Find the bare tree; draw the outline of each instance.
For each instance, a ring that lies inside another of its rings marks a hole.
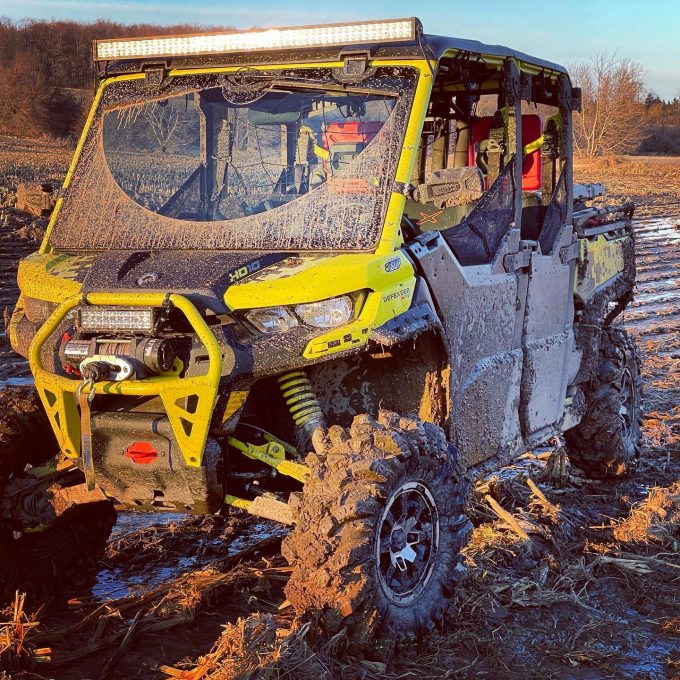
[[[163,153],[170,152],[176,153],[184,146],[190,142],[193,131],[194,133],[193,116],[189,115],[178,106],[176,101],[165,100],[165,102],[156,102],[143,107],[142,116],[157,146]]]
[[[50,91],[39,69],[33,68],[27,57],[18,54],[7,66],[0,65],[0,131],[18,136],[36,134],[40,132],[41,125]]]
[[[173,137],[180,123],[180,118],[179,111],[174,108],[167,107],[163,109],[155,103],[150,106],[146,106],[142,114],[158,146],[162,152],[166,152],[168,144]]]
[[[582,112],[575,114],[574,125],[575,150],[580,155],[588,157],[631,153],[637,149],[645,135],[645,110],[643,98],[644,88],[643,77],[644,71],[641,65],[626,59],[619,58],[613,53],[604,52],[593,57],[590,61],[573,65],[570,70],[574,84],[582,88]]]

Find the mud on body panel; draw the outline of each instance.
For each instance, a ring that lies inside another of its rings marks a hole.
[[[469,465],[475,465],[503,451],[515,450],[520,444],[521,438],[518,409],[522,361],[521,337],[516,331],[517,324],[521,324],[520,312],[517,308],[518,280],[516,274],[505,272],[502,265],[504,255],[518,244],[518,230],[513,230],[505,238],[492,264],[468,267],[461,266],[439,233],[433,232],[408,249],[423,271],[441,315],[451,368],[451,434]]]
[[[523,338],[524,364],[522,375],[522,398],[520,411],[524,436],[528,440],[540,432],[555,427],[562,419],[567,388],[574,379],[578,370],[580,355],[575,347],[573,330],[574,304],[570,292],[573,287],[575,265],[573,259],[568,259],[574,237],[572,228],[561,230],[561,237],[556,241],[551,253],[532,252],[527,291]]]
[[[632,224],[629,220],[624,225],[619,224],[619,230],[611,235],[602,234],[593,240],[579,239],[581,251],[577,266],[575,285],[575,333],[576,343],[583,356],[575,383],[580,384],[593,378],[597,368],[601,330],[605,326],[611,324],[632,299],[636,275],[634,234]],[[595,254],[593,260],[588,257],[591,253]],[[621,236],[621,230],[625,230],[625,234]]]

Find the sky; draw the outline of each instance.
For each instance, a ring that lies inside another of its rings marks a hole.
[[[596,53],[605,50],[640,63],[646,71],[645,85],[666,100],[680,94],[680,0],[529,0],[428,0],[419,3],[402,0],[371,2],[364,0],[245,0],[241,2],[232,0],[0,0],[0,15],[15,20],[27,18],[89,21],[105,18],[124,23],[157,23],[161,24],[198,23],[207,26],[232,26],[240,28],[298,25],[411,16],[415,14],[422,20],[426,32],[503,44],[539,57],[567,65],[587,59]]]

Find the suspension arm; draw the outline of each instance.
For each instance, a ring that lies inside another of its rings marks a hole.
[[[293,478],[303,483],[307,481],[310,472],[308,466],[285,459],[285,449],[283,444],[277,441],[270,441],[261,445],[257,445],[244,442],[232,436],[228,438],[229,445],[238,450],[247,457],[253,460],[257,460],[276,469],[279,473]]]

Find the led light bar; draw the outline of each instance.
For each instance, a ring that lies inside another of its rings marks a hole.
[[[79,330],[87,332],[114,331],[122,331],[127,332],[142,331],[149,332],[153,331],[155,324],[155,309],[138,307],[130,308],[91,306],[93,307],[83,306],[79,311],[78,326]]]
[[[415,40],[420,21],[415,18],[283,28],[235,33],[211,33],[177,36],[163,36],[143,38],[100,40],[94,41],[94,61],[151,57],[186,56],[314,47],[338,46]]]

